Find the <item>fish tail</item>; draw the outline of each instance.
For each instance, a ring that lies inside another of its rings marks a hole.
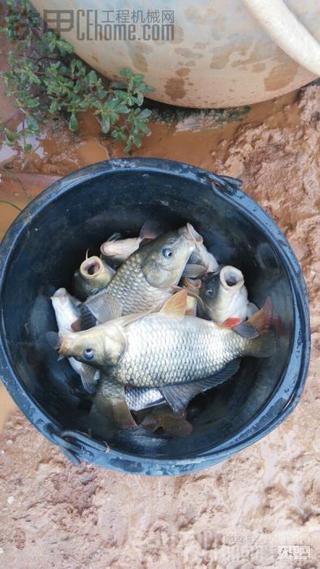
[[[247,322],[249,324],[256,329],[260,336],[268,333],[271,328],[273,319],[272,317],[273,309],[272,305],[272,301],[270,297],[268,297],[265,302],[264,306],[250,317]]]
[[[267,358],[273,355],[275,351],[276,347],[276,336],[274,331],[270,330],[267,334],[262,335],[257,338],[248,341],[243,355],[256,357],[259,358]]]
[[[275,344],[276,341],[275,332],[273,328],[272,303],[271,299],[269,296],[265,302],[264,306],[257,312],[252,315],[247,322],[249,324],[259,333],[258,337],[248,341],[245,351],[245,355],[257,357],[269,357],[274,353],[276,345]]]

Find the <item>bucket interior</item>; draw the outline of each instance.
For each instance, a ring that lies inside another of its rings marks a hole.
[[[66,429],[90,430],[88,419],[91,402],[80,387],[80,380],[65,360],[58,362],[56,353],[49,346],[45,337],[47,331],[56,330],[55,319],[49,296],[59,287],[71,288],[72,275],[83,260],[89,247],[90,254],[99,254],[99,245],[113,233],[119,232],[126,236],[136,236],[146,219],[155,219],[177,229],[188,221],[203,235],[205,244],[221,264],[235,265],[244,273],[250,300],[259,306],[263,305],[267,297],[271,297],[275,320],[281,323],[276,352],[268,359],[243,358],[239,371],[229,382],[195,398],[188,407],[188,417],[193,426],[193,433],[184,439],[160,435],[117,432],[113,434],[112,446],[119,451],[142,457],[175,459],[193,457],[222,445],[253,420],[277,388],[288,363],[293,323],[293,309],[290,283],[277,251],[272,235],[265,235],[254,222],[235,206],[228,203],[206,183],[170,173],[160,173],[155,171],[121,170],[101,174],[88,181],[79,181],[74,187],[52,200],[48,192],[48,204],[31,219],[12,252],[1,300],[7,351],[18,379],[31,394],[37,404]]]

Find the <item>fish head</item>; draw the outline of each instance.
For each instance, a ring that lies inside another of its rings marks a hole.
[[[219,289],[220,285],[220,271],[212,273],[208,273],[204,278],[201,287],[200,292],[200,296],[206,305],[210,306],[210,304],[214,302],[218,294]]]
[[[201,298],[209,303],[209,304],[215,300],[218,294],[220,288],[230,297],[234,296],[244,285],[244,278],[242,272],[234,266],[225,266],[213,273],[210,273],[204,278],[201,290]]]
[[[88,330],[75,333],[66,334],[60,337],[59,356],[72,357],[81,362],[97,368],[102,368],[114,365],[118,362],[126,346],[126,340],[121,328],[112,322]]]
[[[207,316],[216,322],[221,323],[233,316],[238,316],[243,320],[245,316],[243,316],[247,309],[247,291],[244,285],[244,280],[242,272],[236,268],[231,266],[225,266],[217,272],[210,274],[204,279],[200,294],[202,300],[206,309]]]
[[[159,288],[168,288],[174,285],[178,284],[187,263],[196,246],[198,234],[190,224],[188,224],[177,231],[168,232],[140,249],[141,267],[147,281],[153,286]]]

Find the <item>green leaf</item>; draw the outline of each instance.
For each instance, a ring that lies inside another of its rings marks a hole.
[[[68,124],[71,131],[75,132],[78,127],[77,114],[90,109],[94,111],[99,121],[102,132],[111,136],[115,139],[125,143],[128,151],[134,146],[140,146],[142,137],[149,132],[148,123],[152,112],[142,108],[145,94],[151,90],[145,82],[142,74],[136,74],[129,68],[122,69],[119,74],[122,80],[113,82],[102,80],[98,73],[74,55],[72,45],[50,30],[43,32],[40,19],[28,0],[7,0],[8,14],[5,21],[5,28],[10,40],[14,40],[13,48],[9,53],[9,70],[1,74],[5,82],[7,93],[15,97],[18,106],[26,115],[26,128],[19,132],[9,131],[5,135],[7,142],[13,145],[24,144],[24,150],[28,151],[28,145],[22,139],[27,135],[39,132],[40,126],[50,115],[56,118],[69,116]]]
[[[40,105],[40,103],[38,99],[29,97],[31,98],[29,98],[27,99],[25,105],[28,109],[34,109],[39,107]]]
[[[104,134],[108,134],[110,130],[111,126],[111,121],[109,117],[102,117],[100,120],[101,129]]]
[[[50,114],[56,114],[58,112],[59,108],[59,104],[57,100],[55,98],[50,104],[49,109],[48,109]]]
[[[139,114],[139,118],[143,120],[147,120],[151,117],[152,113],[152,111],[148,109],[142,109]]]
[[[37,133],[39,130],[39,124],[35,117],[31,115],[28,115],[26,118],[27,126],[33,133]]]
[[[10,144],[14,144],[18,138],[19,137],[19,133],[13,131],[7,128],[5,128],[4,131],[4,133],[6,137],[7,142]]]
[[[69,119],[69,129],[73,132],[77,131],[78,127],[78,122],[76,116],[77,115],[73,112],[72,112]]]

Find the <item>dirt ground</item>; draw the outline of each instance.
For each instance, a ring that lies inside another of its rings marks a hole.
[[[308,381],[301,403],[284,424],[264,439],[221,465],[188,477],[172,478],[148,478],[105,471],[88,465],[73,466],[35,430],[15,407],[1,386],[0,398],[0,566],[9,569],[125,569],[132,567],[139,569],[245,569],[273,567],[277,569],[315,569],[320,567],[320,391],[318,378],[320,369],[320,308],[319,303],[320,281],[320,85],[313,85],[296,94],[256,106],[239,121],[216,126],[205,117],[195,116],[175,124],[154,124],[138,155],[178,159],[221,173],[242,177],[246,191],[268,211],[286,234],[303,267],[310,294],[313,351]],[[4,146],[0,150],[0,200],[7,200],[21,207],[55,179],[84,165],[107,158],[121,155],[121,149],[100,138],[94,118],[87,116],[82,122],[80,133],[75,139],[65,130],[46,130],[40,140],[33,140],[34,151],[29,156],[19,155]],[[11,205],[0,203],[0,237],[18,212]],[[1,121],[19,122],[19,115],[1,94]]]

